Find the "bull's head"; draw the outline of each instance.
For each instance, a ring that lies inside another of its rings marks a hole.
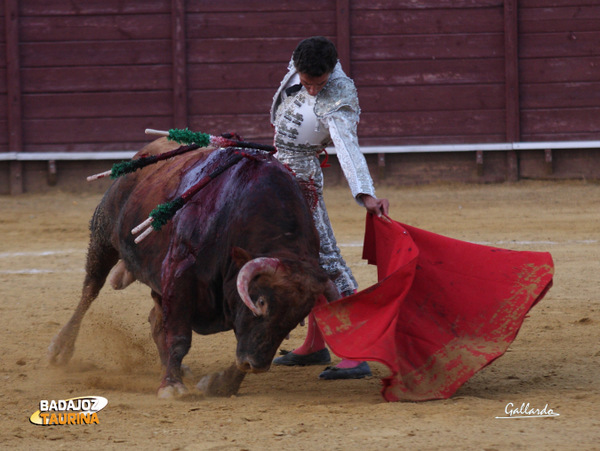
[[[242,309],[247,313],[238,312],[234,329],[238,340],[237,353],[238,367],[244,371],[258,372],[268,370],[277,349],[283,340],[309,313],[318,297],[327,293],[330,286],[329,279],[319,266],[317,259],[303,260],[266,257],[251,258],[245,251],[236,250],[233,257],[241,268],[237,277],[237,291],[246,308]]]
[[[263,316],[268,313],[266,301],[263,297],[257,299],[256,303],[253,301],[249,293],[249,285],[252,280],[259,275],[274,275],[281,265],[281,261],[277,258],[259,257],[246,262],[238,274],[237,281],[237,287],[238,293],[246,306],[253,312],[255,316]]]

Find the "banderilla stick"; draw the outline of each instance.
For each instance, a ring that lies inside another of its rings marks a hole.
[[[114,164],[111,170],[107,171],[87,177],[87,181],[92,181],[109,176],[114,179],[160,161],[165,160],[202,147],[197,144],[190,144],[192,145],[181,146],[176,149],[156,155],[150,155]]]
[[[144,133],[148,134],[162,136],[166,137],[170,140],[189,144],[198,142],[208,137],[209,143],[217,147],[236,147],[262,150],[273,153],[277,150],[275,147],[270,145],[230,139],[222,136],[209,135],[199,132],[193,132],[188,129],[178,130],[180,129],[172,129],[168,131],[164,131],[152,129],[146,129]]]
[[[134,236],[143,230],[143,232],[135,238],[134,242],[137,244],[145,238],[154,230],[160,230],[176,213],[180,209],[185,205],[185,203],[203,188],[211,181],[230,167],[238,163],[243,158],[247,156],[237,152],[230,161],[218,167],[212,172],[204,177],[180,196],[172,201],[158,205],[155,209],[151,211],[148,218],[130,231]]]
[[[222,148],[227,147],[236,147],[249,148],[267,151],[273,153],[277,150],[274,146],[230,139],[220,136],[215,136],[200,132],[193,132],[186,128],[185,130],[176,129],[172,129],[168,131],[164,131],[152,129],[146,129],[144,133],[155,135],[164,136],[171,140],[181,143],[189,144],[189,146],[182,146],[177,149],[157,155],[153,155],[114,164],[111,170],[106,171],[87,177],[87,181],[92,181],[109,176],[114,179],[160,161],[203,147],[213,146]]]

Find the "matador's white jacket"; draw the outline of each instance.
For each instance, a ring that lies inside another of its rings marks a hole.
[[[357,92],[353,82],[343,71],[340,63],[338,62],[323,89],[315,96],[310,96],[304,87],[297,87],[295,93],[287,95],[286,90],[290,87],[299,83],[299,74],[290,60],[288,71],[274,97],[271,109],[271,122],[275,128],[275,145],[278,151],[276,157],[291,167],[300,179],[314,176],[317,168],[311,167],[318,163],[317,152],[332,143],[335,147],[337,156],[353,196],[368,194],[375,196],[373,183],[364,157],[358,145],[357,128],[360,112]]]

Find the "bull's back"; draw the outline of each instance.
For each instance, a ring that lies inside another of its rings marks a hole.
[[[101,229],[112,231],[109,239],[136,278],[160,293],[162,265],[170,246],[176,243],[190,249],[202,249],[216,261],[229,254],[224,248],[233,245],[255,249],[247,249],[260,253],[262,249],[261,244],[269,242],[271,233],[278,228],[289,235],[301,235],[308,238],[297,250],[308,247],[312,253],[318,244],[311,217],[296,181],[289,171],[270,155],[257,153],[254,158],[243,158],[206,185],[159,231],[155,231],[137,245],[130,230],[146,220],[151,211],[159,205],[174,200],[189,189],[202,178],[228,162],[235,151],[231,149],[198,149],[154,164],[120,178],[110,187],[97,210],[94,221],[103,223]],[[163,138],[146,145],[136,156],[161,154],[179,146]]]
[[[167,224],[160,232],[156,232],[139,244],[135,244],[131,229],[147,219],[150,212],[160,204],[171,201],[178,196],[181,180],[191,167],[202,163],[211,152],[207,149],[198,149],[148,166],[119,178],[108,189],[96,210],[91,224],[92,238],[106,242],[118,250],[127,267],[137,279],[157,289],[159,284],[160,267],[168,246],[171,224]],[[161,138],[142,148],[134,157],[160,154],[178,148],[179,144]]]

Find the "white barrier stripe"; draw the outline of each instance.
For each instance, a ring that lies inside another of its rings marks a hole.
[[[556,245],[567,244],[582,245],[595,244],[599,242],[599,240],[578,240],[556,241],[551,241],[547,240],[539,241],[513,240],[503,240],[494,242],[484,241],[473,241],[470,243],[474,244],[490,246],[507,245]],[[349,242],[347,243],[338,243],[338,247],[362,247],[364,242]]]
[[[82,273],[86,272],[82,269],[72,270],[65,270],[57,271],[59,270],[39,269],[22,269],[18,270],[0,270],[0,275],[32,275],[47,274],[70,273]]]
[[[60,255],[66,255],[78,253],[85,253],[85,250],[81,249],[70,249],[68,250],[60,250],[42,251],[20,252],[6,252],[0,253],[0,258],[26,257],[38,257]]]

